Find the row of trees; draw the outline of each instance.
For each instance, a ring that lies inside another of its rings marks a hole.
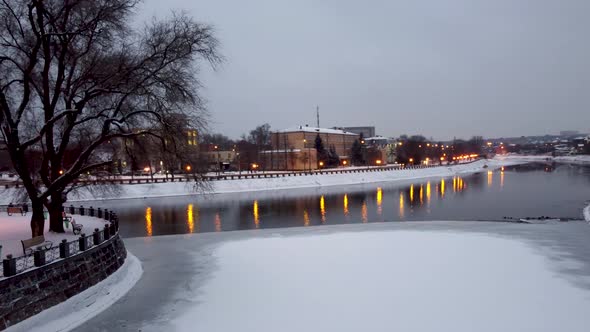
[[[436,142],[431,140],[427,140],[424,136],[420,135],[409,136],[402,135],[396,149],[397,162],[404,164],[420,164],[427,159],[435,163],[442,163],[443,161],[452,162],[459,156],[475,154],[481,154],[484,142],[483,137],[479,136],[474,136],[468,141],[456,139],[451,143]]]
[[[219,149],[225,150],[229,150],[231,149],[240,142],[247,142],[256,146],[261,150],[270,148],[271,142],[271,126],[267,123],[260,125],[250,131],[249,134],[242,134],[239,140],[231,140],[229,137],[219,133],[205,133],[201,135],[199,141],[201,145],[215,145],[219,147]]]
[[[175,14],[164,20],[152,20],[140,29],[134,30],[128,23],[134,21],[132,14],[137,11],[138,0],[80,0],[58,1],[28,0],[5,0],[0,3],[0,108],[0,127],[12,163],[22,182],[32,206],[31,228],[33,236],[42,235],[44,230],[43,208],[47,208],[50,214],[50,231],[63,232],[61,209],[67,194],[73,188],[77,179],[91,171],[112,163],[112,156],[104,152],[112,142],[149,136],[160,142],[161,148],[182,158],[177,152],[180,144],[175,133],[182,132],[187,128],[203,128],[206,110],[198,91],[199,84],[197,65],[202,60],[214,66],[222,60],[218,52],[218,43],[210,26],[201,24],[183,14]],[[39,158],[31,161],[30,154],[37,154]]]

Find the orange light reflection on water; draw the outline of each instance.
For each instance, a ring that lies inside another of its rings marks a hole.
[[[382,208],[383,192],[381,187],[378,187],[377,190],[376,198],[377,204],[377,212],[380,216],[382,213]]]
[[[349,212],[348,203],[348,197],[346,193],[343,198],[343,203],[344,215],[347,216],[348,216]]]
[[[320,198],[320,208],[321,218],[321,222],[324,223],[326,222],[326,216],[325,203],[325,199],[323,195]]]
[[[215,214],[215,218],[214,222],[215,226],[215,230],[216,232],[220,232],[222,231],[222,227],[220,215],[218,212]]]
[[[254,200],[253,205],[253,215],[255,226],[258,229],[260,225],[259,212],[259,208],[258,201],[256,200]]]
[[[188,231],[189,233],[193,233],[194,231],[194,216],[193,211],[194,207],[193,204],[189,204],[187,207],[187,221]]]
[[[152,209],[151,207],[147,207],[145,213],[146,231],[148,237],[151,237],[153,233],[152,224]]]
[[[400,192],[399,203],[399,214],[400,218],[404,218],[404,197],[403,192]]]
[[[420,201],[420,205],[423,205],[423,186],[421,183],[420,188],[419,195]]]
[[[309,214],[307,210],[304,210],[304,216],[303,214],[304,222],[304,226],[309,226],[310,224],[310,219]]]

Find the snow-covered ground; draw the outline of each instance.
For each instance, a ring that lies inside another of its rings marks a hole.
[[[575,164],[584,165],[590,165],[590,155],[583,155],[561,156],[553,157],[549,155],[528,155],[510,154],[505,155],[497,155],[493,160],[503,161],[526,162],[554,162]]]
[[[0,212],[0,243],[2,250],[0,259],[6,257],[6,255],[11,254],[14,256],[23,256],[23,251],[21,241],[31,238],[31,232],[30,223],[31,213],[24,216],[14,214],[10,217],[4,212]],[[45,239],[53,242],[53,246],[57,246],[62,239],[66,239],[68,241],[72,241],[80,237],[78,235],[74,235],[71,224],[66,230],[66,233],[59,233],[49,232],[49,220],[45,221]],[[104,220],[96,218],[85,216],[74,215],[73,217],[76,223],[83,225],[82,231],[89,235],[95,228],[103,229],[105,224]]]
[[[178,318],[170,319],[170,325],[177,331],[456,331],[587,331],[590,324],[590,292],[576,287],[557,275],[550,269],[547,259],[522,242],[493,236],[444,232],[399,231],[395,232],[367,232],[298,237],[253,239],[223,244],[213,251],[216,268],[207,281],[195,292]]]
[[[99,314],[125,295],[137,282],[141,278],[143,271],[140,261],[135,256],[128,252],[127,257],[123,265],[108,278],[80,293],[70,298],[66,301],[45,310],[40,313],[5,330],[7,332],[49,332],[68,331],[76,327]]]
[[[486,170],[497,168],[503,165],[510,165],[517,164],[517,161],[480,160],[475,162],[450,166],[436,167],[420,169],[410,169],[340,174],[320,174],[272,178],[223,180],[208,182],[212,186],[205,192],[213,194],[272,190],[352,185],[369,183],[390,182],[409,180],[433,177],[446,177],[461,174],[467,174],[480,172]],[[77,194],[70,194],[69,201],[81,201],[107,199],[122,199],[156,197],[193,195],[198,193],[192,183],[167,183],[120,185],[120,194],[113,198],[112,193],[104,194],[94,192],[82,191]],[[7,204],[11,202],[11,198],[14,194],[13,189],[0,189],[0,204]]]

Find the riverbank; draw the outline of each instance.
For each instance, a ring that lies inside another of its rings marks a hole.
[[[199,194],[214,194],[277,190],[286,190],[290,189],[353,185],[384,182],[390,182],[437,177],[445,177],[469,174],[495,169],[505,165],[519,164],[515,161],[480,160],[470,163],[448,166],[425,168],[337,174],[314,174],[298,176],[265,178],[225,180],[207,182],[211,186],[205,190],[196,190],[193,183],[178,183],[178,182],[120,185],[118,189],[118,195],[114,198],[112,193],[105,193],[84,189],[69,195],[69,201],[85,201],[119,199],[149,198],[160,197],[185,196]],[[14,194],[13,189],[4,189],[1,193],[0,204],[9,204]]]
[[[583,213],[586,221],[590,222],[590,204],[585,208]]]
[[[504,155],[498,155],[493,159],[498,161],[527,162],[551,162],[571,164],[582,165],[590,165],[590,155],[583,155],[561,156],[553,157],[550,155],[529,155],[509,154]]]

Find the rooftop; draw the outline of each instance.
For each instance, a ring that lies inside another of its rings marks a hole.
[[[281,130],[275,131],[278,133],[304,132],[320,133],[331,134],[336,134],[345,135],[358,136],[358,134],[337,129],[322,128],[306,126],[296,126],[298,127],[293,127]]]

